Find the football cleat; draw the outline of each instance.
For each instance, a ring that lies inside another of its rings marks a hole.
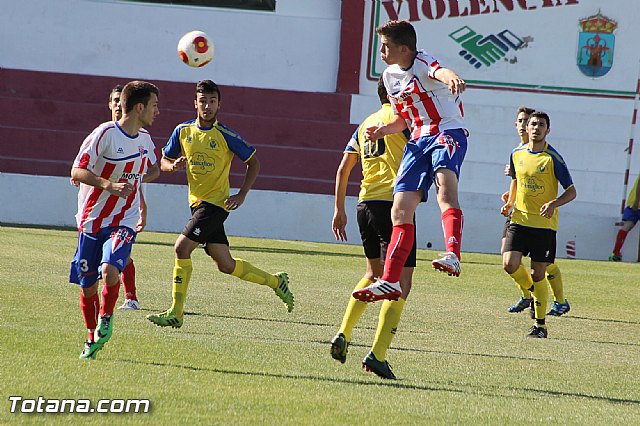
[[[140,309],[140,305],[138,301],[137,300],[129,299],[125,299],[124,303],[117,309],[122,310],[138,310]]]
[[[376,281],[370,285],[361,289],[356,290],[352,292],[352,297],[360,301],[367,302],[375,302],[379,300],[397,300],[401,295],[401,290],[400,283],[398,282],[391,283],[381,279],[376,279]]]
[[[547,315],[554,316],[561,316],[569,312],[570,310],[570,306],[566,298],[564,303],[559,303],[558,301],[554,301],[550,310],[547,314]]]
[[[184,318],[184,314],[178,315],[171,309],[166,311],[159,314],[151,314],[146,317],[149,321],[161,327],[166,327],[170,326],[174,328],[180,328],[183,324]]]
[[[279,280],[279,286],[273,289],[275,293],[285,304],[289,313],[294,309],[294,295],[290,290],[288,286],[289,280],[288,276],[286,272],[280,272],[275,274]]]
[[[94,333],[94,338],[95,344],[102,346],[109,341],[112,335],[113,329],[113,315],[104,315],[99,318],[98,325]]]
[[[614,253],[613,253],[609,256],[608,260],[614,262],[621,262],[622,260],[622,256],[617,255]]]
[[[531,306],[533,298],[525,298],[521,297],[517,303],[513,305],[508,308],[508,312],[513,313],[517,313],[521,312],[527,308]]]
[[[456,254],[452,252],[446,252],[448,253],[443,253],[441,259],[436,259],[432,261],[432,267],[435,269],[446,273],[450,276],[459,276],[461,272],[461,268],[460,263]]]
[[[537,326],[538,325],[535,325],[530,328],[528,335],[527,333],[527,337],[534,338],[547,338],[548,334],[546,328]]]
[[[344,364],[346,361],[348,349],[348,343],[344,334],[339,332],[331,341],[331,346],[330,353],[333,359],[337,360]]]
[[[101,348],[102,350],[102,345],[100,345],[95,342],[91,342],[87,341],[85,344],[83,351],[78,358],[83,359],[96,359],[97,353]]]
[[[392,371],[390,366],[387,361],[379,361],[372,352],[368,352],[370,353],[363,359],[362,363],[362,367],[366,372],[372,372],[378,376],[385,379],[391,379],[395,381],[396,377]]]

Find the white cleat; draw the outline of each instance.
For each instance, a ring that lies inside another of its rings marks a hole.
[[[140,309],[140,305],[138,301],[136,300],[129,299],[125,299],[124,303],[117,309],[122,310],[138,310]]]
[[[432,261],[432,265],[434,269],[447,273],[450,276],[460,276],[461,270],[460,263],[455,253],[451,252],[440,254],[444,257]]]
[[[356,299],[365,302],[374,302],[380,300],[397,300],[401,295],[401,288],[399,282],[392,283],[379,279],[377,279],[374,283],[364,288],[354,291],[351,295]]]

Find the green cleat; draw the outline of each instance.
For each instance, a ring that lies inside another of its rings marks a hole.
[[[333,359],[337,360],[344,364],[346,361],[348,350],[348,343],[344,334],[339,332],[331,341],[331,346],[330,353]]]
[[[95,342],[91,342],[87,341],[85,344],[83,351],[78,358],[83,359],[96,359],[97,352],[103,347]]]
[[[286,304],[288,312],[292,312],[294,305],[294,295],[290,290],[288,286],[289,280],[288,276],[286,272],[280,272],[275,274],[279,279],[280,283],[277,287],[273,289],[276,295]]]
[[[98,326],[96,329],[94,334],[95,344],[99,345],[101,349],[110,339],[112,335],[113,329],[113,315],[104,315],[99,318]]]
[[[621,262],[622,260],[622,256],[619,256],[614,253],[613,253],[609,256],[608,260],[614,262]]]
[[[165,327],[170,326],[174,328],[178,328],[182,327],[184,319],[184,314],[178,315],[171,309],[166,311],[159,314],[151,314],[146,317],[149,321],[160,327]]]

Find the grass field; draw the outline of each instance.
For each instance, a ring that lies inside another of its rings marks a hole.
[[[157,328],[145,319],[146,315],[169,307],[174,234],[140,233],[132,255],[136,263],[141,311],[116,312],[114,336],[93,362],[77,359],[86,334],[78,305],[78,288],[68,283],[68,267],[76,245],[75,231],[2,226],[0,230],[0,423],[99,424],[424,424],[640,424],[640,323],[637,306],[640,284],[639,264],[559,260],[572,310],[566,317],[548,319],[549,340],[525,339],[531,321],[526,314],[508,314],[505,308],[517,299],[516,288],[501,268],[498,255],[464,253],[462,277],[455,278],[430,270],[433,252],[419,251],[414,287],[388,358],[399,381],[385,381],[359,368],[374,336],[379,304],[370,306],[355,331],[347,362],[343,366],[329,357],[329,342],[339,325],[350,291],[361,276],[364,265],[360,246],[239,238],[231,238],[232,253],[270,271],[288,270],[297,307],[290,315],[271,290],[218,273],[202,251],[196,251],[184,326],[178,330]],[[9,395],[26,398],[147,399],[152,403],[150,414],[10,414]]]

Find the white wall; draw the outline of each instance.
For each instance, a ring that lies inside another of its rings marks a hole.
[[[251,192],[243,206],[229,216],[226,226],[228,235],[307,241],[334,242],[331,227],[333,196],[255,190]],[[77,207],[77,189],[70,185],[67,178],[0,173],[0,199],[12,201],[0,204],[0,222],[66,226],[75,227],[74,217]],[[606,259],[610,253],[615,238],[614,215],[607,216],[608,209],[594,210],[578,200],[562,208],[561,225],[558,235],[558,257],[566,257],[565,245],[568,240],[576,240],[578,259]],[[463,251],[498,253],[504,220],[498,213],[499,206],[494,195],[461,192],[460,197],[464,207],[465,223],[463,238]],[[146,199],[149,205],[148,230],[153,231],[180,233],[190,216],[187,204],[186,185],[146,184]],[[417,214],[418,246],[424,249],[429,241],[436,251],[444,248],[439,210],[435,202],[420,205]],[[346,206],[349,213],[348,237],[350,244],[360,244],[355,215],[356,198],[348,196]],[[635,229],[626,242],[624,252],[626,262],[637,259],[638,234]],[[259,210],[265,214],[256,215]]]
[[[190,82],[210,78],[223,85],[307,91],[334,92],[336,85],[340,31],[340,0],[278,0],[276,12],[255,12],[222,8],[191,7],[124,2],[113,0],[23,0],[19,1],[3,1],[0,16],[0,67],[18,69]],[[176,49],[179,38],[184,34],[196,29],[206,32],[214,41],[216,52],[213,62],[202,68],[189,68],[179,60]]]

